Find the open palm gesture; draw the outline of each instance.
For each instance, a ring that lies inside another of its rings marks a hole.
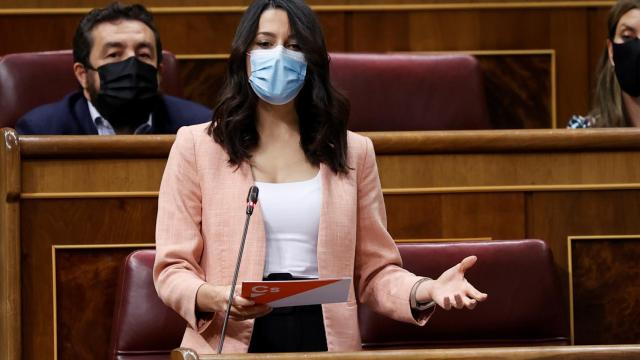
[[[487,298],[487,294],[481,292],[474,288],[465,278],[465,272],[475,264],[477,260],[477,256],[470,256],[463,259],[461,262],[442,273],[437,279],[426,283],[419,288],[416,294],[416,298],[421,304],[432,300],[441,307],[447,310],[452,308],[461,309],[465,307],[469,309],[474,309],[478,302],[483,301]]]

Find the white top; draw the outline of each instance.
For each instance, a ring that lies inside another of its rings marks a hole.
[[[264,273],[264,278],[273,273],[291,273],[294,277],[313,278],[318,278],[317,249],[317,243],[321,204],[322,204],[322,183],[319,173],[314,178],[305,181],[281,183],[254,182],[259,189],[259,202],[265,223],[266,239],[266,255]]]

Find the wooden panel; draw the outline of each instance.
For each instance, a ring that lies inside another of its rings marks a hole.
[[[117,198],[115,199],[59,199],[23,200],[21,206],[21,215],[23,219],[21,226],[23,240],[28,239],[23,245],[23,251],[45,247],[49,256],[49,245],[98,244],[122,244],[155,243],[155,221],[157,209],[157,198]]]
[[[640,134],[640,130],[633,128],[600,128],[577,131],[567,129],[547,130],[518,130],[436,131],[384,132],[364,132],[360,134],[371,138],[377,154],[403,155],[408,154],[472,154],[495,153],[511,153],[515,154],[528,153],[534,154],[548,152],[556,153],[577,152],[609,152],[639,150],[640,146],[637,142],[637,138]]]
[[[608,346],[555,346],[523,347],[483,348],[409,350],[363,351],[344,353],[335,353],[330,355],[332,360],[437,360],[443,359],[456,360],[502,359],[519,360],[632,360],[640,356],[640,345],[610,345]],[[180,349],[172,352],[172,360],[215,360],[219,359],[232,360],[256,360],[271,359],[290,360],[302,358],[309,360],[327,359],[327,354],[319,353],[271,354],[235,354],[223,355],[203,354],[199,355],[187,349]]]
[[[156,23],[163,42],[163,47],[168,50],[176,54],[211,53],[228,53],[237,26],[241,16],[241,13],[233,13],[229,14],[224,13],[220,14],[181,14],[177,16],[173,14],[159,14],[155,15]]]
[[[136,198],[138,199],[81,199],[31,200],[23,201],[21,205],[22,287],[22,306],[23,324],[29,324],[22,329],[23,349],[23,358],[28,359],[42,358],[42,352],[53,355],[53,299],[51,246],[58,245],[99,244],[128,244],[151,243],[155,242],[155,220],[157,209],[157,199]],[[110,322],[111,313],[86,313],[87,321],[94,319],[100,323]],[[118,277],[116,271],[104,275],[105,279]],[[73,315],[61,313],[61,318],[66,319]],[[94,335],[86,334],[88,340]],[[61,342],[68,341],[60,337]],[[93,297],[92,293],[85,296]],[[109,340],[102,338],[105,343]]]
[[[551,107],[552,89],[551,79],[553,75],[552,70],[552,55],[482,55],[477,57],[484,76],[485,92],[490,118],[495,128],[553,128]]]
[[[481,194],[447,194],[385,195],[385,201],[387,213],[389,233],[396,239],[431,239],[476,238],[480,237],[496,239],[520,239],[525,237],[524,216],[524,197],[522,193],[485,193]]]
[[[483,11],[463,10],[457,11],[449,10],[437,11],[407,12],[403,13],[406,23],[410,30],[410,50],[415,51],[443,50],[441,51],[497,49],[548,49],[550,31],[549,22],[550,10],[487,10]],[[354,32],[354,37],[358,38],[358,47],[353,50],[363,49],[374,46],[376,32],[367,31],[367,24],[365,20],[373,14],[359,13],[355,15],[354,23],[357,28]],[[392,24],[385,21],[381,26],[385,28]]]
[[[565,274],[567,273],[567,251],[566,242],[568,236],[611,234],[640,234],[640,224],[637,220],[640,216],[640,190],[628,190],[624,191],[585,191],[563,192],[540,192],[532,193],[527,199],[527,236],[543,239],[548,242],[552,250],[556,262]]]
[[[5,34],[0,42],[0,55],[12,53],[39,51],[46,51],[72,48],[72,40],[76,29],[83,15],[57,15],[36,16],[30,15],[0,16],[0,34]],[[20,32],[15,30],[20,28]]]
[[[25,283],[23,288],[29,288],[27,281],[34,281],[32,293],[25,294],[26,317],[34,323],[47,324],[47,308],[51,302],[42,296],[34,297],[33,293],[47,291],[44,281],[52,275],[44,273],[42,263],[50,254],[48,244],[56,243],[75,244],[86,242],[92,234],[100,234],[91,238],[91,243],[108,243],[114,239],[127,243],[141,239],[153,241],[153,228],[149,225],[148,234],[136,234],[140,229],[140,224],[153,224],[156,208],[148,200],[136,199],[125,202],[121,200],[81,200],[24,201],[23,212],[31,217],[23,226],[24,238],[32,239],[30,251],[25,251],[39,266],[34,266],[31,271],[25,271]],[[422,198],[401,199],[397,196],[386,196],[391,232],[397,237],[422,237],[424,233],[416,232],[416,229],[439,229],[438,233],[427,232],[426,237],[460,237],[486,234],[498,238],[524,238],[524,228],[523,195],[519,194],[455,194],[444,196],[437,196],[441,206],[433,210],[431,202]],[[108,316],[88,311],[77,325],[75,317],[81,315],[68,312],[76,307],[62,304],[57,307],[61,310],[58,316],[60,355],[74,342],[67,337],[76,336],[69,324],[74,323],[80,328],[86,323],[96,322],[98,328],[93,335],[85,339],[84,343],[90,344],[103,338],[97,336],[110,324],[110,309]],[[93,296],[102,296],[102,292],[88,291],[82,297],[73,291],[88,289],[87,280],[68,275],[58,275],[58,282],[71,280],[69,284],[61,286],[63,294],[72,294],[81,301],[94,301]],[[78,268],[90,275],[93,266],[101,266],[99,262],[90,261],[93,255],[83,258],[70,253]],[[104,272],[100,281],[115,281],[116,271]],[[105,266],[115,268],[115,261],[102,252],[94,255],[100,257],[107,256]],[[87,224],[86,228],[78,227],[73,231],[69,231],[69,219],[78,224]],[[406,220],[409,216],[415,218],[411,220],[413,228],[407,227]],[[100,226],[91,225],[93,219],[101,219]],[[434,218],[417,216],[424,213]],[[45,331],[45,339],[47,327],[43,326],[40,330]],[[40,311],[34,308],[39,305],[33,303],[40,303]],[[27,333],[25,343],[30,344]],[[614,202],[610,197],[606,196],[607,201]],[[629,201],[637,202],[637,196]],[[550,207],[558,207],[553,202]]]
[[[13,360],[20,360],[21,348],[21,327],[20,260],[19,204],[18,199],[20,191],[20,161],[19,144],[15,133],[12,129],[2,128],[0,132],[0,315],[0,346],[6,359]]]
[[[53,160],[45,162],[37,160],[28,160],[23,163],[23,181],[22,188],[23,193],[75,192],[98,191],[108,192],[121,191],[157,191],[159,186],[166,159],[147,159],[143,161],[139,159],[79,159],[77,160]]]
[[[589,99],[591,91],[589,85],[588,40],[588,36],[574,36],[576,29],[584,29],[583,35],[588,33],[586,10],[575,11],[571,10],[564,10],[560,11],[554,11],[551,17],[550,48],[556,49],[557,59],[557,74],[558,106],[557,111],[558,127],[564,127],[571,116],[575,114],[585,114],[589,108]],[[584,60],[577,60],[575,56],[586,56]]]
[[[347,12],[340,12],[334,13],[317,13],[320,22],[322,27],[327,49],[331,52],[340,52],[347,51],[347,40],[351,35],[346,32],[349,16]]]
[[[469,131],[421,131],[399,132],[366,132],[360,133],[372,140],[377,154],[391,155],[424,154],[525,153],[534,154],[544,152],[560,153],[573,152],[608,152],[640,150],[638,139],[640,135],[640,129],[632,128],[610,128],[606,129],[585,129],[578,131],[565,129],[549,130],[491,130]],[[101,158],[118,158],[129,159],[136,158],[151,159],[166,158],[176,135],[147,135],[91,136],[42,136],[24,135],[19,137],[20,151],[22,159],[76,159]]]
[[[573,314],[575,332],[573,341],[577,344],[640,344],[640,301],[640,288],[638,284],[640,273],[638,262],[640,255],[640,238],[612,238],[604,237],[600,239],[596,238],[587,239],[575,238],[571,240],[571,273],[573,288]]]
[[[530,194],[527,200],[527,237],[544,239],[552,250],[563,290],[562,300],[565,304],[569,304],[569,281],[567,257],[567,240],[568,236],[585,235],[616,234],[640,234],[640,224],[637,220],[640,216],[640,190],[627,190],[625,191],[595,191],[555,192],[551,193],[539,192]]]
[[[585,130],[547,130],[385,133],[371,134],[378,156],[379,170],[387,204],[390,232],[397,238],[542,238],[550,245],[567,290],[567,236],[608,233],[640,234],[640,130],[636,129]],[[23,354],[24,359],[46,358],[53,353],[53,315],[51,245],[153,243],[157,204],[155,194],[172,137],[92,137],[74,142],[65,137],[24,136],[19,139],[24,162],[22,169],[23,183],[32,193],[24,194],[20,203],[21,257],[12,261],[22,267],[21,291]],[[79,294],[87,289],[87,279],[74,277],[69,264],[77,262],[89,274],[93,265],[108,264],[101,281],[113,281],[117,273],[106,274],[115,264],[110,252],[95,251],[96,263],[89,260],[93,255],[68,251],[64,253],[65,270],[56,275],[65,301],[77,296],[79,301],[85,301]],[[59,321],[61,351],[66,351],[76,333],[70,324],[83,315],[81,322],[101,324],[100,334],[104,333],[110,314],[98,319],[91,314],[69,314],[65,302],[60,308]],[[148,157],[134,158],[144,142]],[[17,228],[9,233],[2,232],[2,245],[6,241],[4,236],[17,238]],[[92,291],[86,291],[86,302],[96,305]],[[141,190],[152,192],[144,197],[126,193]],[[99,198],[90,192],[97,192],[113,198]],[[106,160],[101,160],[106,154],[119,154]],[[86,342],[96,345],[96,337]],[[97,159],[90,165],[92,154]],[[57,199],[39,197],[71,197]]]
[[[382,13],[376,12],[350,13],[350,20],[347,29],[349,36],[347,47],[348,52],[390,52],[420,50],[431,50],[422,48],[414,49],[411,48],[410,27],[409,14],[406,12]]]
[[[120,267],[125,257],[137,248],[133,247],[121,248],[56,249],[54,254],[55,258],[56,295],[55,302],[57,320],[55,325],[57,329],[57,353],[59,359],[85,359],[90,360],[103,358],[109,352],[109,342],[104,340],[110,339],[113,312]]]
[[[192,13],[182,14],[160,13],[154,16],[163,44],[163,48],[177,54],[212,53],[228,53],[241,13]],[[5,16],[0,15],[0,32],[13,35],[5,38],[0,43],[0,55],[4,54],[22,52],[55,50],[72,48],[72,39],[83,14],[25,15],[17,15]],[[320,14],[319,18],[324,28],[328,48],[332,51],[340,51],[344,49],[344,14]],[[18,26],[23,31],[17,32],[13,31]]]
[[[185,84],[183,93],[185,98],[204,105],[211,108],[215,107],[219,92],[223,85],[227,69],[227,59],[179,59],[179,72],[181,84]]]
[[[86,159],[105,158],[109,159],[118,158],[148,158],[152,159],[157,158],[165,159],[175,139],[175,135],[147,135],[141,136],[137,135],[101,136],[68,135],[62,136],[39,136],[21,135],[20,140],[22,158],[29,159],[46,159],[59,158]]]
[[[174,53],[228,53],[232,38],[240,18],[241,14],[237,13],[229,14],[182,14],[178,16],[171,14],[156,14],[155,19],[165,49],[169,50]],[[0,44],[0,54],[23,52],[68,49],[72,48],[72,38],[83,14],[55,14],[53,15],[34,15],[0,16],[0,30],[13,34],[10,38],[6,36]],[[20,26],[23,30],[19,32],[10,31],[16,26]]]
[[[163,42],[163,46],[175,54],[228,54],[241,14],[182,14],[178,17],[174,14],[160,14],[155,17]],[[345,17],[344,13],[318,13],[318,18],[323,28],[326,44],[329,51],[344,51],[345,47]]]
[[[564,124],[572,113],[584,113],[588,107],[588,79],[584,79],[587,72],[587,39],[583,37],[576,40],[569,29],[583,29],[587,32],[586,10],[579,9],[565,10],[542,10],[496,10],[476,11],[470,10],[450,11],[432,11],[397,13],[387,16],[376,13],[354,13],[353,18],[351,51],[437,51],[512,49],[556,49],[558,56],[558,121]],[[575,54],[585,54],[583,59],[577,60]],[[374,23],[378,31],[371,31]],[[380,33],[385,34],[381,41],[379,38]]]
[[[599,153],[560,153],[518,154],[447,154],[425,155],[378,155],[377,160],[383,188],[401,189],[406,188],[441,188],[472,187],[466,191],[473,191],[473,187],[502,186],[531,186],[585,184],[603,184],[636,183],[640,178],[640,152],[632,154],[620,152],[603,152]],[[589,171],[597,167],[609,169],[611,171]]]
[[[309,0],[305,1],[312,6],[323,5],[388,5],[409,4],[413,5],[418,4],[459,3],[466,4],[481,3],[485,3],[487,0],[378,0]],[[77,7],[88,8],[96,6],[103,6],[102,2],[97,4],[95,0],[4,0],[3,5],[4,8],[37,8],[41,7],[52,8],[58,8]],[[214,8],[225,6],[247,6],[251,1],[249,0],[143,0],[138,2],[148,7],[162,7],[155,10],[160,10],[165,7],[207,6]],[[514,0],[494,0],[491,2],[500,3],[512,3]],[[565,0],[564,3],[585,3],[585,1],[579,0]],[[553,4],[558,2],[558,0],[539,0],[539,2]]]
[[[596,79],[595,73],[599,59],[606,45],[606,40],[608,36],[607,17],[609,10],[608,8],[597,8],[593,9],[590,9],[588,13],[589,17],[589,30],[588,34],[589,38],[588,45],[589,43],[589,52],[587,57],[589,60],[589,82],[592,89],[595,89]]]

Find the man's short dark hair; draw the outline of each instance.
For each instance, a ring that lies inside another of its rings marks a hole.
[[[123,5],[117,1],[104,8],[97,8],[92,10],[81,20],[74,37],[73,44],[73,53],[74,61],[82,64],[86,67],[92,67],[89,61],[90,54],[93,44],[93,40],[91,34],[92,29],[99,24],[107,22],[112,22],[120,20],[134,20],[142,22],[151,29],[155,37],[157,54],[157,64],[159,65],[162,61],[162,47],[160,37],[156,27],[154,23],[152,14],[142,5],[138,4],[128,5]]]

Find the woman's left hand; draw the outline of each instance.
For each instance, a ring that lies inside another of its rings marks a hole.
[[[478,302],[484,301],[487,297],[487,294],[481,292],[476,289],[468,282],[464,276],[466,271],[474,265],[477,260],[477,256],[470,256],[463,259],[461,262],[442,273],[436,280],[428,281],[421,284],[417,290],[416,299],[419,303],[425,303],[432,300],[445,310],[449,310],[453,307],[457,309],[461,309],[465,307],[469,309],[474,309]]]

